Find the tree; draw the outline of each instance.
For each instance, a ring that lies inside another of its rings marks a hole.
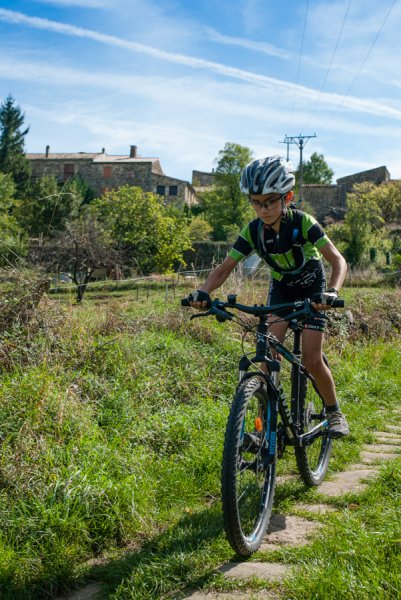
[[[189,223],[189,233],[191,242],[200,242],[209,240],[212,229],[211,225],[205,219],[200,216],[194,215]]]
[[[26,236],[19,226],[16,220],[13,216],[15,185],[10,174],[0,173],[0,266],[8,266],[11,264],[15,264],[26,251]]]
[[[205,216],[213,229],[213,239],[225,241],[232,236],[233,229],[238,231],[252,215],[248,200],[241,192],[239,186],[240,176],[243,169],[253,158],[249,148],[233,143],[226,143],[224,149],[219,152],[215,174],[215,184],[212,189],[204,192],[199,196],[204,207]]]
[[[390,182],[376,186],[372,189],[371,193],[380,208],[382,216],[386,224],[388,224],[401,221],[401,181],[392,181]]]
[[[29,161],[25,158],[24,149],[25,137],[29,131],[29,127],[24,130],[21,129],[23,125],[25,118],[21,111],[20,107],[16,105],[13,98],[10,94],[5,101],[0,107],[0,171],[12,175],[16,188],[17,195],[23,197],[27,194],[29,187],[29,183],[31,171]]]
[[[36,264],[40,263],[53,272],[65,271],[69,272],[76,286],[76,302],[81,303],[92,274],[95,269],[100,268],[111,269],[122,263],[121,253],[116,250],[109,231],[89,213],[80,218],[67,223],[64,231],[59,233],[51,239],[45,240],[43,246],[37,246],[36,251],[32,249],[30,258]]]
[[[303,163],[303,184],[331,184],[334,174],[333,170],[330,169],[325,160],[323,154],[319,154],[315,152],[311,156],[309,160]],[[299,165],[296,172],[297,182],[299,179],[300,167]]]
[[[60,191],[56,178],[54,176],[48,175],[44,176],[31,186],[29,198],[19,201],[16,216],[21,226],[32,236],[36,237],[41,235],[45,237],[50,237],[65,229],[67,221],[72,221],[78,217],[79,210],[84,201],[84,197],[81,193],[79,184],[74,185],[74,181],[67,186],[65,183]]]
[[[141,188],[133,186],[124,186],[116,190],[111,190],[107,192],[100,198],[93,201],[88,209],[109,231],[118,248],[124,251],[127,259],[136,264],[144,274],[154,271],[163,272],[169,271],[172,267],[174,262],[182,260],[184,251],[191,247],[187,220],[183,214],[179,216],[176,209],[167,207],[159,196],[151,193],[144,192]]]
[[[369,262],[370,249],[388,249],[389,243],[387,233],[384,227],[384,220],[375,196],[376,186],[370,183],[363,183],[354,186],[353,192],[347,195],[347,211],[343,224],[333,226],[328,228],[328,233],[334,242],[338,242],[340,249],[351,266],[359,266]]]

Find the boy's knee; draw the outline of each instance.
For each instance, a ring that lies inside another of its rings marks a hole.
[[[313,372],[321,369],[324,368],[324,364],[322,356],[318,354],[313,354],[311,355],[307,355],[303,357],[303,363],[307,370]]]

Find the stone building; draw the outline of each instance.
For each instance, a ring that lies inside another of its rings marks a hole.
[[[347,191],[351,191],[353,186],[353,185],[365,182],[369,182],[378,185],[389,182],[390,180],[390,174],[385,165],[372,169],[368,170],[351,175],[347,176],[337,179],[337,185],[345,185]]]
[[[136,146],[130,146],[130,155],[108,155],[103,148],[101,153],[51,153],[48,145],[44,153],[27,153],[26,158],[30,161],[33,179],[38,179],[45,175],[52,175],[61,183],[76,175],[82,177],[97,196],[110,189],[114,189],[126,185],[138,186],[146,192],[152,192],[163,197],[167,203],[185,204],[189,206],[197,203],[196,193],[192,185],[186,181],[165,175],[162,169],[158,158],[146,158],[138,155]]]
[[[210,172],[202,172],[204,171],[192,170],[192,185],[197,188],[204,188],[211,187],[215,182],[215,175],[214,171]]]
[[[303,189],[303,200],[313,209],[313,213],[318,221],[322,222],[327,215],[343,214],[346,208],[346,189],[345,185],[327,184],[304,184]]]
[[[369,182],[378,185],[391,181],[390,174],[385,165],[377,168],[360,172],[337,179],[337,183],[332,185],[308,184],[304,184],[303,189],[303,198],[313,209],[315,216],[319,221],[323,221],[325,217],[338,215],[341,216],[346,210],[346,194],[352,191],[354,185],[365,182]]]

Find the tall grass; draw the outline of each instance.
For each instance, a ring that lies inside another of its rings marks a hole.
[[[107,583],[106,598],[168,598],[188,586],[228,586],[213,574],[215,566],[233,556],[223,536],[219,503],[220,485],[220,464],[223,433],[236,378],[235,368],[240,352],[239,335],[231,329],[214,322],[188,322],[188,315],[162,299],[141,305],[122,299],[100,305],[90,304],[78,308],[49,301],[45,303],[29,326],[20,325],[1,337],[0,426],[0,598],[53,598],[90,576]],[[332,471],[355,459],[363,441],[368,441],[374,428],[384,425],[387,412],[398,404],[400,346],[357,341],[356,333],[352,346],[333,332],[329,352],[339,386],[340,398],[352,423],[353,437],[335,448]],[[289,510],[299,497],[312,497],[299,483],[284,485],[277,492],[277,510]],[[281,470],[294,468],[290,453],[280,465]],[[387,495],[383,501],[390,511],[395,505],[393,496]],[[242,290],[248,301],[254,292]],[[98,566],[107,555],[107,566]]]

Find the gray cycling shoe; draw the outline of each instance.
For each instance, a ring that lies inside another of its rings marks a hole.
[[[349,435],[350,431],[346,418],[340,410],[338,410],[331,412],[327,413],[326,417],[328,422],[328,433],[331,438],[337,438],[344,437]]]

